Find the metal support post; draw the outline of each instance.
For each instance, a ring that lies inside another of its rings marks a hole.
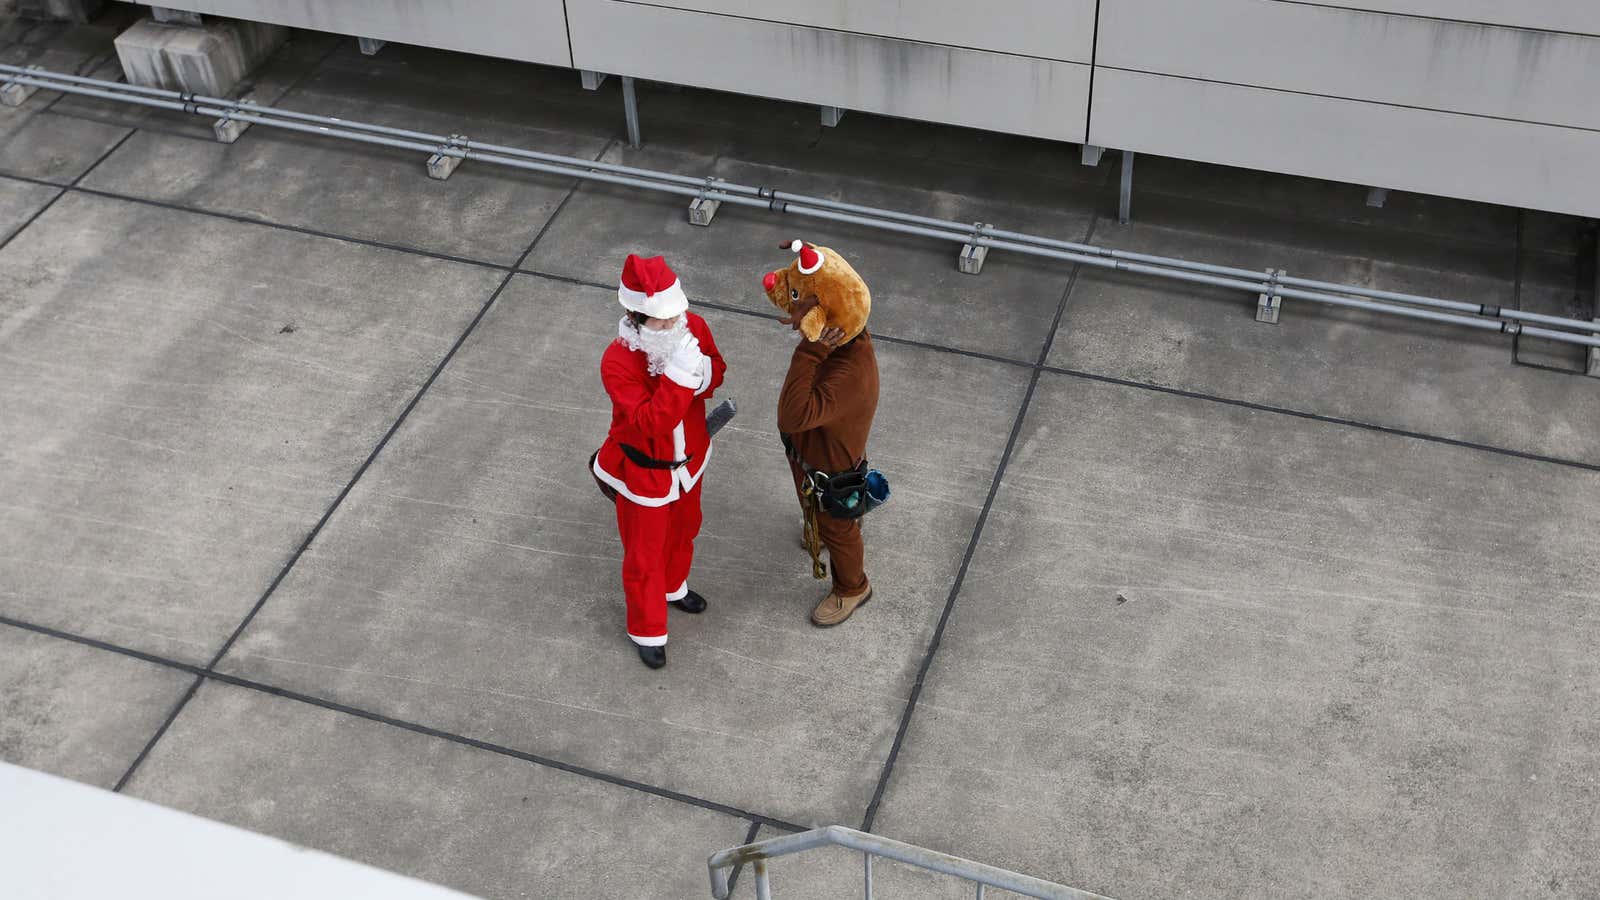
[[[1374,208],[1383,208],[1386,202],[1389,193],[1388,189],[1374,187],[1369,189],[1366,202],[1367,206]]]
[[[836,106],[821,106],[820,111],[821,125],[824,127],[837,127],[846,111]]]
[[[691,225],[705,227],[710,225],[721,205],[721,201],[707,196],[709,192],[718,191],[726,183],[721,179],[708,176],[705,180],[705,186],[697,197],[690,202],[688,220]]]
[[[235,112],[243,110],[229,110],[224,112],[223,116],[212,123],[214,138],[220,143],[229,144],[235,143],[250,126],[250,122],[235,118]],[[237,102],[241,107],[255,104],[248,93]]]
[[[1105,148],[1088,144],[1081,145],[1081,164],[1086,166],[1095,167],[1099,165]]]
[[[629,76],[622,76],[621,81],[628,141],[628,147],[638,149],[642,144],[635,84],[634,79]]]
[[[757,859],[752,864],[756,880],[756,892],[758,900],[771,900],[771,892],[767,860]]]
[[[467,148],[468,138],[464,135],[452,134],[439,151],[428,158],[426,165],[428,177],[435,180],[447,180],[459,166],[465,157],[448,152],[452,150],[463,151]]]
[[[361,55],[374,56],[387,44],[385,40],[376,39],[364,37],[358,37],[358,44]]]
[[[580,70],[581,87],[585,90],[593,91],[599,89],[609,76],[607,73],[598,72],[589,70]]]
[[[980,274],[985,261],[989,246],[977,244],[976,240],[994,227],[987,223],[973,223],[972,240],[962,246],[958,259],[958,270],[964,274],[975,275]]]
[[[1267,291],[1259,294],[1255,315],[1255,321],[1270,324],[1278,324],[1280,319],[1281,305],[1281,295],[1279,291],[1280,280],[1288,273],[1284,270],[1278,269],[1267,269]]]
[[[873,866],[874,855],[870,853],[863,853],[864,861],[864,900],[874,900],[874,889]]]
[[[153,6],[150,10],[155,21],[165,23],[198,26],[203,24],[201,14],[197,12]]]
[[[1125,150],[1121,152],[1121,171],[1119,201],[1119,223],[1128,225],[1131,215],[1131,198],[1133,179],[1133,169],[1135,153]]]
[[[1595,255],[1595,281],[1593,297],[1593,313],[1595,322],[1600,325],[1600,232],[1597,231]],[[1600,378],[1600,347],[1591,346],[1588,351],[1588,359],[1587,374],[1592,377]]]
[[[40,89],[37,85],[27,85],[15,82],[8,82],[0,86],[0,104],[9,107],[19,107],[30,97]],[[43,71],[39,66],[27,66],[28,70]]]

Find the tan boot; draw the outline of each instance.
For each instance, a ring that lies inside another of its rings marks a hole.
[[[829,627],[842,623],[852,615],[855,610],[870,600],[872,596],[872,589],[869,585],[865,590],[854,596],[841,595],[835,588],[816,607],[811,616],[812,623],[821,627]]]

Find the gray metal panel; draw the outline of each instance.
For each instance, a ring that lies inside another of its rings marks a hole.
[[[1312,0],[1319,5],[1368,10],[1471,22],[1600,35],[1600,4],[1590,0]],[[1295,0],[1275,0],[1275,2],[1295,2]]]
[[[790,100],[1076,142],[1084,138],[1089,71],[1086,65],[866,36],[604,0],[569,0],[568,11],[575,64],[582,68]]]
[[[562,0],[315,0],[160,0],[159,6],[335,33],[547,64],[571,66]]]
[[[1580,127],[1600,128],[1600,94],[1593,81],[1600,70],[1600,38],[1560,35],[1542,31],[1460,24],[1430,19],[1258,0],[1103,0],[1097,58],[1100,65],[1326,95]]]
[[[919,0],[915,3],[858,0],[832,3],[796,3],[791,0],[675,0],[655,5],[857,33],[1085,63],[1092,61],[1096,0],[993,0],[980,4],[967,0]]]
[[[1600,133],[1267,90],[1102,68],[1096,74],[1090,143],[1203,161],[1586,216],[1600,215],[1600,180],[1593,177],[1594,160],[1600,157]]]

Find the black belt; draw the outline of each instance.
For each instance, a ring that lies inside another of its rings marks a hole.
[[[693,458],[692,454],[680,461],[661,460],[650,457],[637,449],[625,443],[619,443],[620,448],[629,461],[638,466],[649,469],[674,470],[685,465]]]

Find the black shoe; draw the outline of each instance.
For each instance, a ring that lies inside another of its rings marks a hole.
[[[639,656],[646,666],[652,669],[658,669],[666,666],[666,646],[648,646],[636,645]]]
[[[702,613],[707,607],[707,600],[690,588],[683,598],[668,602],[685,612],[693,614]]]

